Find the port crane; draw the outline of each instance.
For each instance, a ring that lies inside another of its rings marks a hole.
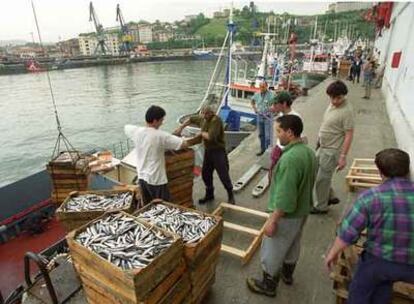
[[[116,13],[116,21],[119,21],[121,29],[121,39],[122,43],[120,47],[120,53],[123,54],[127,54],[131,51],[132,47],[132,37],[129,30],[127,25],[124,20],[121,9],[119,4],[117,4]]]
[[[96,54],[105,55],[109,50],[105,42],[105,36],[103,27],[99,20],[94,8],[92,1],[90,3],[89,9],[90,13],[90,17],[89,21],[93,21],[96,31],[96,35],[98,42],[98,43],[94,51],[95,56]]]

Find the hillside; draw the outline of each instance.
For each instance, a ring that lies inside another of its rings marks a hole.
[[[271,19],[276,18],[277,22],[277,26],[271,25],[271,31],[278,33],[280,42],[284,42],[284,38],[287,34],[287,26],[283,26],[283,23],[287,24],[289,19],[292,21],[292,26],[297,34],[299,39],[298,43],[303,43],[308,42],[314,30],[316,16],[318,17],[318,24],[317,31],[320,38],[325,37],[325,41],[330,41],[339,35],[340,31],[345,32],[348,28],[348,34],[352,34],[353,37],[360,37],[363,39],[373,39],[374,35],[374,28],[373,24],[366,22],[363,18],[364,11],[358,11],[339,13],[331,13],[309,16],[290,15],[286,13],[277,15],[272,13],[254,13],[236,10],[234,18],[237,30],[236,35],[236,39],[244,44],[251,44],[256,32],[260,32],[267,31],[267,18]],[[225,37],[227,18],[212,18],[204,25],[197,29],[194,34],[202,36],[207,46],[218,46]],[[298,25],[293,25],[296,18]]]

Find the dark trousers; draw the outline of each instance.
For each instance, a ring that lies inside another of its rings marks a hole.
[[[352,79],[354,83],[356,78],[358,84],[360,81],[360,76],[361,72],[360,70],[358,71],[359,70],[356,70],[352,71]]]
[[[170,195],[169,191],[168,186],[167,184],[159,185],[152,185],[141,179],[139,179],[139,185],[141,189],[142,195],[143,200],[145,205],[151,202],[152,200],[157,199],[161,199],[165,201],[170,201]]]
[[[400,281],[414,283],[414,265],[403,264],[391,262],[375,256],[365,251],[364,251],[359,259],[356,271],[351,282],[347,304],[386,304],[390,303],[392,294],[392,288],[393,282]]]
[[[227,192],[231,192],[233,188],[231,180],[229,174],[229,164],[227,154],[224,148],[215,148],[211,149],[206,149],[204,155],[202,170],[202,178],[206,187],[207,195],[214,195],[213,173],[215,169],[223,185]]]

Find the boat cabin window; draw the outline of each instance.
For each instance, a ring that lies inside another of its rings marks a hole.
[[[231,89],[231,96],[235,97],[236,95],[236,90],[235,89]]]
[[[243,91],[241,90],[237,90],[237,97],[239,98],[243,98]]]
[[[252,98],[254,94],[254,92],[245,91],[245,98],[248,99],[252,99]]]

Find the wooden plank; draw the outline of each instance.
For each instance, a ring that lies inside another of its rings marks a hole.
[[[256,237],[255,238],[246,251],[246,253],[244,257],[242,259],[242,263],[243,265],[249,262],[252,257],[258,248],[259,244],[260,245],[264,231],[266,223],[264,223],[262,227],[258,236]]]
[[[243,258],[245,255],[245,251],[239,249],[223,244],[221,246],[221,251],[223,251],[230,254]]]
[[[381,183],[382,182],[382,178],[377,176],[371,176],[373,175],[368,176],[364,175],[347,175],[346,178],[349,179],[353,179],[365,181],[365,180],[370,181],[377,182]]]
[[[224,221],[224,228],[226,228],[242,232],[253,235],[258,236],[262,233],[258,230],[243,226],[229,222]]]
[[[269,216],[269,214],[267,213],[251,209],[239,206],[226,203],[222,202],[224,203],[219,204],[224,208],[230,209],[242,212],[247,213],[261,217],[262,217],[267,219]]]

